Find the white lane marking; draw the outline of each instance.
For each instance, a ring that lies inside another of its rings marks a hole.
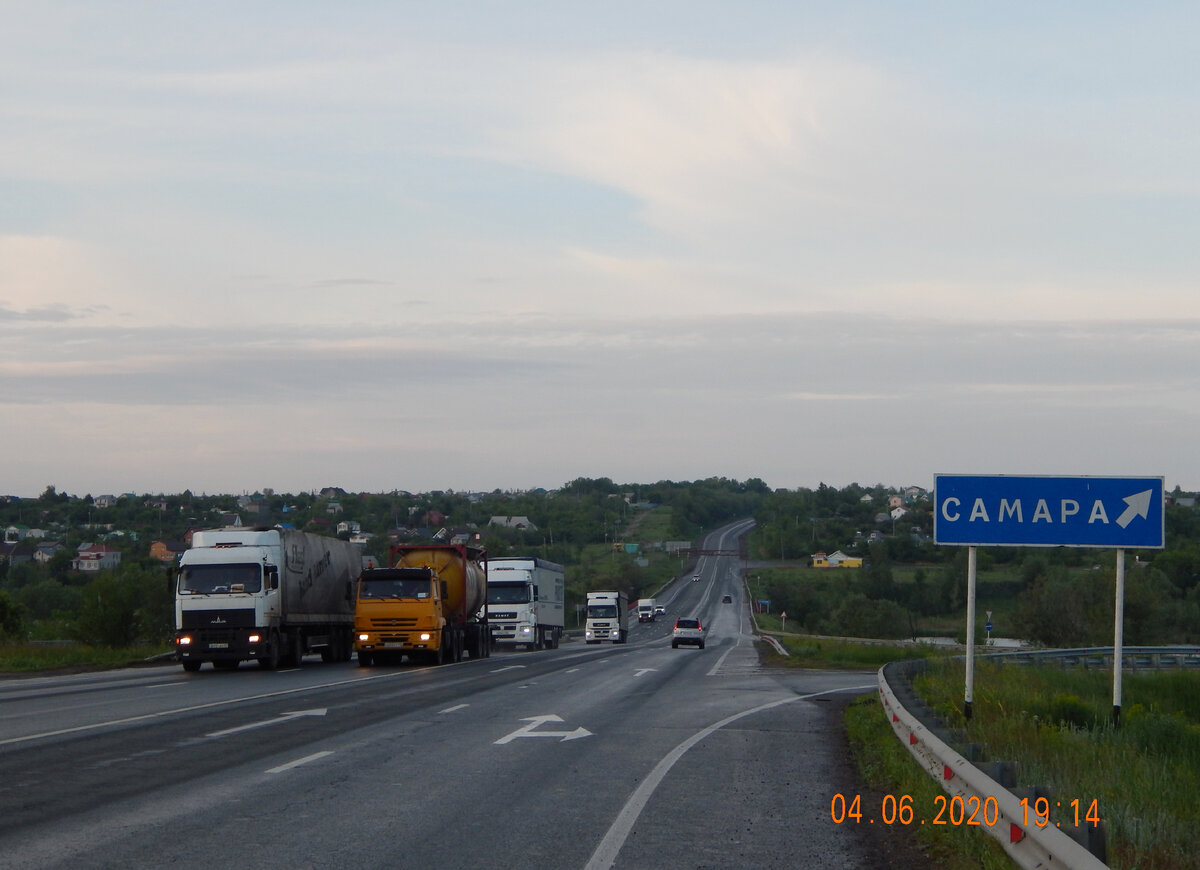
[[[736,648],[737,644],[735,644],[728,649],[722,654],[714,665],[707,674],[707,676],[714,676],[719,672],[726,658]]]
[[[520,721],[530,723],[495,741],[495,745],[504,745],[518,738],[529,737],[541,737],[560,738],[560,742],[577,739],[588,736],[592,736],[592,732],[582,727],[577,728],[573,731],[535,731],[537,727],[548,722],[562,722],[562,718],[554,714],[550,714],[524,718]]]
[[[182,686],[188,684],[187,681],[179,680],[174,682],[151,684],[141,687],[146,689],[166,687]]]
[[[793,702],[840,692],[859,691],[876,687],[872,685],[863,687],[848,687],[824,691],[801,696],[793,696],[770,702],[730,716],[698,732],[678,745],[659,762],[633,793],[592,855],[584,870],[609,870],[614,864],[618,854],[643,809],[658,786],[677,761],[692,747],[714,732],[733,722],[754,714]]]
[[[635,671],[634,678],[639,677],[645,673],[650,672],[656,671],[656,668],[640,668]]]
[[[319,759],[333,754],[333,751],[322,751],[267,770],[266,772],[272,774],[284,772]]]
[[[214,738],[226,736],[271,725],[279,724],[300,717],[324,717],[327,712],[327,708],[314,709],[281,713],[276,718],[257,722],[205,734],[206,737]]]
[[[492,670],[491,673],[499,673],[515,669],[525,669],[527,666],[518,664],[519,665],[513,665],[507,666]]]
[[[8,745],[37,739],[87,731],[105,727],[155,719],[177,714],[282,696],[319,689],[347,685],[353,683],[411,675],[417,671],[406,672],[396,671],[324,683],[200,704],[118,719],[10,738],[0,740],[0,746]]]
[[[438,711],[439,714],[443,714],[457,711],[465,708],[470,705],[464,703],[449,707],[442,710]]]

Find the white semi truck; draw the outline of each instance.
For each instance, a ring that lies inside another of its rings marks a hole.
[[[528,649],[557,648],[564,631],[565,572],[562,566],[537,557],[503,557],[487,559],[487,616],[493,646],[524,645]]]
[[[590,644],[603,642],[626,643],[628,629],[628,602],[626,596],[619,592],[587,592],[586,599],[585,641]]]
[[[234,527],[193,532],[190,548],[181,555],[175,595],[176,651],[185,671],[197,671],[206,660],[218,669],[234,669],[242,660],[256,660],[267,669],[298,664],[305,653],[320,651],[324,661],[348,661],[352,653],[354,613],[353,583],[362,571],[362,546],[343,541],[284,528],[263,529]]]

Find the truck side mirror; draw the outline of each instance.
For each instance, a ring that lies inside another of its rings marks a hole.
[[[278,569],[274,567],[270,567],[266,569],[266,588],[273,590],[278,589],[279,584],[278,577]]]
[[[538,589],[535,585],[533,588],[533,593],[532,600],[536,602],[539,600],[538,593]]]

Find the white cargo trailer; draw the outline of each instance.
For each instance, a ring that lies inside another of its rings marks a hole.
[[[585,626],[585,641],[590,644],[603,642],[626,643],[628,628],[628,602],[624,594],[619,592],[588,592],[586,597],[587,611]]]
[[[558,648],[564,629],[565,574],[562,566],[537,557],[504,557],[487,559],[487,616],[493,646],[524,645],[529,649]]]
[[[176,651],[185,670],[197,671],[205,660],[222,669],[236,668],[242,660],[255,660],[270,670],[282,664],[296,665],[306,653],[319,651],[324,661],[349,661],[353,646],[352,633],[354,617],[353,584],[363,569],[361,545],[284,528],[262,529],[232,527],[194,532],[190,548],[181,555],[175,595]]]

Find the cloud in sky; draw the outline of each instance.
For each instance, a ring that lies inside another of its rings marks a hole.
[[[573,4],[520,3],[501,14],[485,5],[210,4],[199,8],[104,3],[25,10],[0,37],[0,119],[7,145],[0,157],[0,450],[13,461],[0,489],[30,496],[52,483],[63,491],[305,489],[333,484],[361,489],[555,486],[582,474],[629,481],[759,476],[775,487],[849,482],[928,483],[934,473],[1163,473],[1171,484],[1200,488],[1200,467],[1186,438],[1198,416],[1198,98],[1193,53],[1177,23],[1187,4],[1067,9],[1015,4],[998,13],[918,4],[897,12],[859,5],[755,2],[578,8]]]

